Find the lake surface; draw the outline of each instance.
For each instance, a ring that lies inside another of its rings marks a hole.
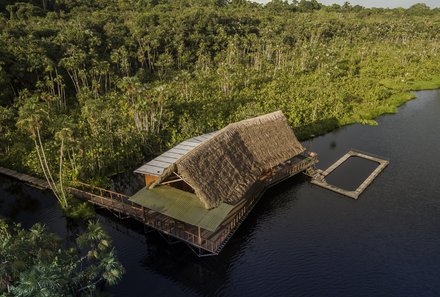
[[[98,217],[110,235],[127,272],[119,285],[108,290],[116,296],[360,296],[440,296],[440,188],[439,184],[440,162],[440,90],[417,92],[417,99],[401,107],[397,115],[388,115],[378,118],[379,126],[352,125],[309,141],[304,144],[319,155],[319,168],[325,169],[352,148],[390,158],[390,164],[356,201],[310,184],[303,175],[292,178],[266,193],[219,256],[199,259],[183,244],[169,245],[156,233],[143,234],[143,227],[134,221],[117,219],[105,211],[98,211]],[[50,230],[65,238],[71,237],[75,232],[62,216],[51,193],[36,190],[0,176],[0,213],[22,223],[27,227],[38,221],[44,222]],[[368,165],[355,166],[336,172],[332,178],[348,187],[358,184]],[[346,175],[347,170],[355,173],[358,167],[359,173]]]

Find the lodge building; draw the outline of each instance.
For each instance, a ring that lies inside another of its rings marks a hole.
[[[313,166],[318,161],[315,154],[307,152],[298,140],[282,112],[279,111],[231,124],[220,130],[186,140],[134,171],[144,176],[145,187],[128,199],[134,204],[141,206],[144,223],[164,234],[187,243],[199,256],[218,254],[266,190],[270,187]]]

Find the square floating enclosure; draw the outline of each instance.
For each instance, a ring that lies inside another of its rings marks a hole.
[[[323,171],[318,169],[311,180],[312,183],[322,187],[354,199],[358,199],[359,195],[363,192],[384,169],[389,163],[389,161],[383,158],[375,156],[355,150],[351,150],[343,156],[328,168]],[[353,157],[361,158],[376,163],[377,165],[365,179],[354,189],[345,189],[336,185],[329,183],[326,179],[332,173],[346,162]]]

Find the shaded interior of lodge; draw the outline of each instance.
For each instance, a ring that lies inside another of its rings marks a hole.
[[[128,200],[135,206],[140,206],[138,217],[144,224],[166,235],[187,243],[199,256],[218,254],[263,194],[266,189],[284,180],[313,166],[318,162],[316,154],[307,152],[298,140],[282,112],[278,111],[269,114],[231,124],[218,131],[189,139],[181,143],[137,169],[135,172],[144,175],[146,186]]]

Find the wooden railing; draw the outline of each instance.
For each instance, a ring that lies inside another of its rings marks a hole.
[[[129,199],[130,197],[126,195],[102,188],[90,185],[80,182],[76,182],[74,187],[69,188],[70,193],[76,196],[86,200],[93,204],[101,206],[108,209],[114,210],[137,219],[142,219],[142,206],[132,202]]]
[[[190,228],[188,224],[178,221],[156,212],[154,216],[150,215],[145,217],[144,223],[149,226],[153,228],[161,231],[166,234],[174,237],[193,245],[194,246],[199,247],[210,252],[215,252],[217,248],[218,244],[213,241],[203,237],[204,236],[199,237],[198,233],[194,227]],[[194,232],[190,231],[190,229],[194,229]]]
[[[87,192],[90,192],[100,196],[106,197],[111,199],[118,198],[122,200],[127,200],[130,198],[129,196],[106,189],[99,187],[94,186],[81,182],[78,181],[74,183],[80,187],[77,188],[83,189],[87,189]]]
[[[199,238],[198,234],[189,230],[188,225],[182,222],[181,223],[171,218],[165,216],[155,211],[137,204],[129,200],[129,196],[99,187],[80,182],[75,182],[77,187],[69,189],[71,193],[92,203],[127,215],[153,228],[191,244],[197,247],[200,247],[210,252],[214,252],[217,247],[216,243],[203,237]]]

